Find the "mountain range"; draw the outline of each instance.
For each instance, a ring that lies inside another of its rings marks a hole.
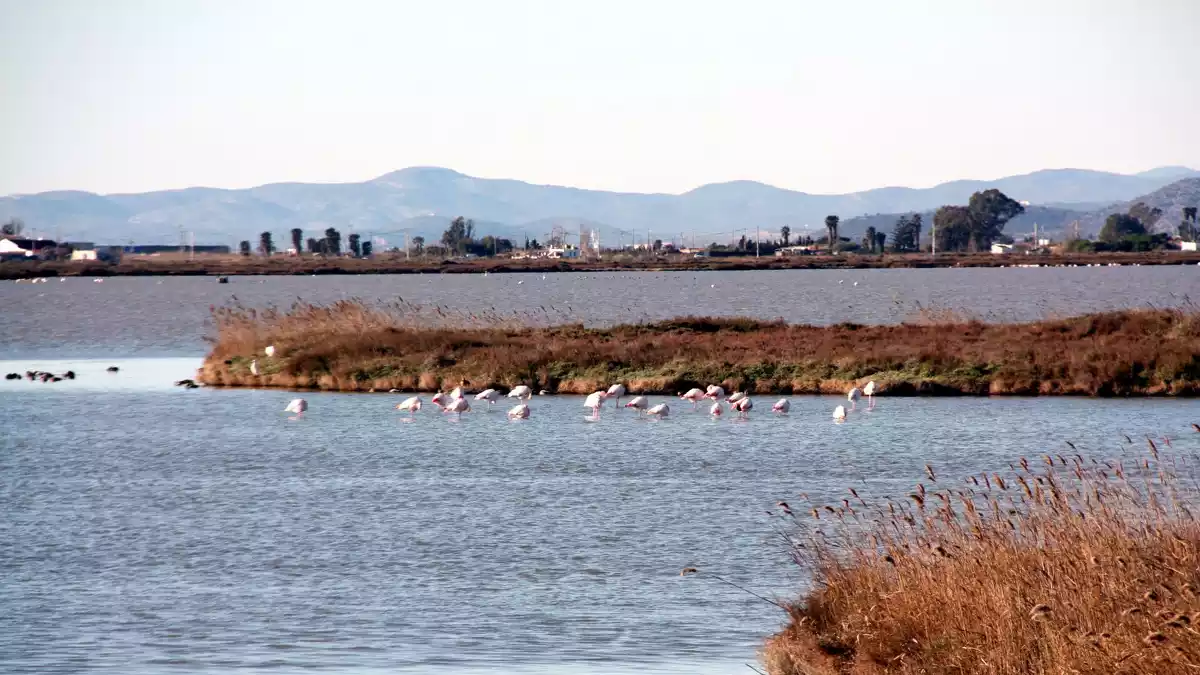
[[[404,233],[436,242],[451,218],[461,215],[474,219],[478,235],[491,234],[522,241],[524,236],[541,239],[556,225],[572,233],[580,227],[598,230],[603,245],[636,239],[696,236],[697,243],[726,240],[745,231],[776,232],[786,224],[797,234],[807,226],[813,232],[822,231],[825,216],[833,213],[843,218],[842,234],[856,237],[874,219],[890,223],[881,228],[889,232],[897,213],[930,212],[944,204],[964,204],[975,191],[996,187],[1011,197],[1037,206],[1009,228],[1019,231],[1034,221],[1050,229],[1156,191],[1183,179],[1200,178],[1200,172],[1186,167],[1162,167],[1131,175],[1076,169],[1052,169],[992,180],[959,180],[927,188],[887,187],[840,195],[807,194],[748,180],[706,185],[682,194],[622,193],[471,177],[446,168],[415,167],[392,172],[366,182],[335,184],[279,183],[244,189],[192,188],[141,193],[102,195],[74,190],[0,197],[0,220],[21,217],[31,231],[47,236],[107,243],[172,244],[181,241],[181,231],[193,232],[197,243],[233,244],[242,239],[255,241],[261,231],[272,231],[278,244],[289,240],[288,230],[299,226],[309,238],[330,227],[401,242]]]

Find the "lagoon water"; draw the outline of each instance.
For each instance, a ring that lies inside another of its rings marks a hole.
[[[840,500],[849,486],[873,495],[902,494],[923,478],[923,464],[932,462],[945,481],[978,470],[1003,470],[1016,456],[1065,451],[1068,439],[1088,455],[1111,456],[1140,453],[1145,437],[1169,437],[1180,452],[1200,452],[1200,437],[1188,427],[1200,414],[1193,401],[1054,399],[880,399],[877,409],[835,426],[828,417],[839,398],[794,396],[791,414],[776,418],[763,398],[749,421],[713,420],[680,401],[669,419],[651,422],[607,408],[591,422],[577,397],[534,397],[532,419],[510,423],[499,406],[455,418],[425,408],[412,420],[392,409],[397,395],[305,393],[311,409],[301,418],[281,412],[293,392],[174,388],[171,381],[192,375],[202,353],[203,315],[234,292],[245,301],[288,301],[283,290],[315,301],[408,283],[480,283],[482,279],[321,277],[216,284],[206,280],[117,279],[3,286],[0,299],[23,310],[0,321],[0,372],[74,369],[79,379],[56,383],[0,382],[0,672],[225,673],[744,673],[762,639],[784,621],[777,608],[701,575],[680,578],[679,569],[693,565],[769,597],[790,598],[802,590],[807,575],[789,563],[768,510],[780,499]],[[1042,288],[1042,295],[1074,298],[1077,307],[1142,305],[1116,289],[1127,286],[1182,304],[1195,287],[1193,268],[1056,270],[1086,280]],[[736,314],[740,303],[754,303],[757,315],[798,310],[759,298],[774,282],[829,287],[801,273],[715,274],[724,292],[712,311]],[[596,284],[597,297],[651,286],[654,274],[633,281]],[[929,290],[959,270],[906,271],[926,277]],[[849,301],[841,319],[865,320],[867,310]],[[996,270],[1036,282],[1048,270]],[[886,278],[864,270],[858,291]],[[644,312],[682,313],[674,301],[666,311],[649,302]],[[1015,297],[1003,283],[989,297]],[[991,311],[1026,312],[1012,304]]]

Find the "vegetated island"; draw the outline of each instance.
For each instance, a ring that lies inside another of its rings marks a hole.
[[[965,479],[940,475],[927,466],[926,476],[911,489],[892,497],[868,494],[868,485],[851,487],[831,504],[802,503],[803,498],[789,497],[773,509],[794,561],[813,574],[811,589],[795,603],[777,603],[791,620],[766,642],[760,656],[770,675],[1023,675],[1029,673],[1175,675],[1200,670],[1200,525],[1194,519],[1197,497],[1194,476],[1200,471],[1193,450],[1169,448],[1171,434],[1156,440],[1112,439],[1121,447],[1119,460],[1087,457],[1089,450],[1059,440],[1062,452],[1021,459],[1005,471],[978,473]],[[725,581],[704,569],[684,568],[683,575]]]
[[[162,256],[125,256],[117,263],[54,261],[12,261],[0,263],[0,279],[22,279],[55,276],[207,276],[282,275],[523,273],[634,271],[718,271],[808,269],[842,269],[1049,266],[1126,265],[1194,265],[1200,263],[1200,252],[1166,251],[1126,253],[1072,253],[1037,255],[974,253],[861,255],[857,254],[774,256],[687,257],[680,255],[615,256],[597,260],[482,258],[465,259],[407,258],[402,255],[381,254],[371,258],[305,256],[260,258],[235,255]]]
[[[466,380],[473,389],[514,387],[522,384],[553,393],[586,394],[622,381],[633,393],[670,395],[710,384],[757,394],[842,394],[873,379],[882,393],[894,395],[1010,395],[1193,396],[1200,392],[1200,312],[1162,309],[1127,310],[1024,323],[989,323],[946,315],[898,325],[857,325],[810,326],[736,318],[684,317],[665,321],[597,328],[561,323],[563,315],[477,315],[401,302],[371,305],[360,301],[342,301],[325,307],[299,303],[286,310],[225,307],[212,309],[216,333],[197,379],[207,385],[355,391],[444,391]]]

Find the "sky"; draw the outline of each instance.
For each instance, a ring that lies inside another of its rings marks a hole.
[[[1129,173],[1164,165],[1200,166],[1200,3],[1195,0],[799,0],[763,1],[671,0],[377,0],[0,0],[0,195],[66,189],[111,193],[203,186],[238,188],[274,182],[356,182],[409,166],[444,166],[475,176],[631,192],[682,192],[713,181],[754,180],[811,193],[841,193],[892,185],[923,187],[958,178],[992,178],[1050,168],[1085,168]]]

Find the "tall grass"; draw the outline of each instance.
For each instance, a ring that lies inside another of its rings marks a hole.
[[[1200,391],[1200,313],[1174,310],[1131,310],[1020,324],[1002,324],[952,317],[888,326],[839,325],[811,326],[733,318],[684,317],[665,321],[594,328],[566,322],[567,314],[548,307],[532,312],[467,312],[403,302],[383,304],[343,301],[325,307],[299,303],[286,310],[233,307],[213,308],[215,335],[203,377],[210,384],[245,384],[353,389],[388,388],[435,389],[444,381],[468,380],[479,386],[527,385],[565,392],[589,392],[619,379],[639,393],[672,393],[711,382],[759,393],[845,392],[849,385],[870,378],[891,394],[974,394],[1193,395]],[[246,378],[245,362],[274,344],[277,357],[260,360],[260,377]]]
[[[982,474],[947,483],[929,467],[927,480],[914,486],[908,497],[872,499],[851,489],[839,505],[782,505],[790,525],[785,531],[795,561],[814,571],[814,589],[789,608],[790,625],[767,642],[761,656],[771,675],[926,674],[1128,673],[1145,675],[1195,672],[1200,669],[1200,531],[1188,502],[1196,497],[1196,462],[1191,456],[1164,453],[1149,439],[1146,455],[1101,463],[1074,453],[1021,461],[1002,474]]]

